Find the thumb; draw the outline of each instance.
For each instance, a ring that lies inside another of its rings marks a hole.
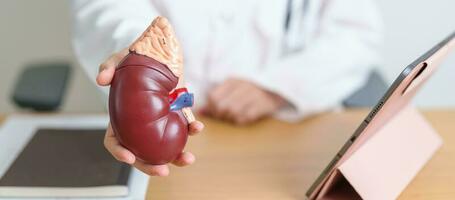
[[[121,61],[128,53],[128,49],[125,49],[121,51],[110,56],[106,61],[101,64],[99,68],[99,72],[96,79],[97,84],[101,86],[105,86],[110,85],[111,82],[113,78],[115,71],[116,68]]]

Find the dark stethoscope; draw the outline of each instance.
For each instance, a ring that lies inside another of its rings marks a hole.
[[[308,13],[309,9],[309,0],[303,0],[301,7],[302,11],[301,15],[302,19],[292,19],[293,17],[293,0],[288,0],[287,3],[285,19],[284,27],[284,31],[285,37],[283,45],[283,55],[288,55],[289,53],[298,52],[303,49],[303,44],[302,42],[298,42],[294,40],[297,37],[303,37],[300,32],[305,24],[306,17]],[[304,20],[302,21],[298,21],[295,23],[292,22],[292,20]],[[295,27],[291,27],[291,22],[292,24]],[[298,34],[300,35],[295,35]]]
[[[286,13],[285,20],[284,28],[285,32],[289,31],[290,27],[291,17],[292,19],[292,14],[293,0],[288,0],[287,3]],[[308,11],[309,5],[309,0],[303,0],[302,9],[303,13],[306,13]]]

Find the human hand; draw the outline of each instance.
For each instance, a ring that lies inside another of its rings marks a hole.
[[[113,78],[115,71],[116,68],[125,56],[127,56],[129,52],[128,48],[126,48],[118,52],[113,54],[102,63],[99,68],[99,72],[96,78],[96,81],[98,85],[103,86],[109,86]]]
[[[168,165],[153,165],[147,164],[137,159],[134,154],[127,149],[121,145],[115,136],[112,128],[109,123],[105,136],[104,141],[104,145],[109,152],[113,155],[113,157],[119,161],[127,163],[132,165],[143,172],[151,176],[165,176],[169,175],[169,169]],[[185,166],[194,163],[195,157],[192,153],[188,152],[183,152],[171,163],[177,166]],[[202,131],[204,125],[199,121],[195,121],[190,123],[189,132],[190,135],[194,135]]]
[[[133,153],[121,145],[117,139],[110,124],[109,123],[105,136],[104,141],[104,145],[109,152],[118,160],[132,165],[143,172],[152,176],[167,176],[169,173],[169,169],[168,165],[153,165],[147,164],[137,159]],[[101,64],[99,69],[99,73],[96,79],[98,85],[102,86],[106,86],[110,85],[115,73],[115,69],[124,57],[129,53],[128,48],[114,54],[108,58],[105,62]],[[196,160],[193,154],[189,152],[182,152],[172,164],[179,166],[185,166],[191,164]],[[189,124],[189,135],[194,135],[202,131],[204,125],[199,121],[194,121]]]
[[[275,94],[265,90],[251,82],[246,80],[235,78],[229,78],[221,84],[216,87],[208,94],[207,105],[203,110],[206,113],[216,118],[224,119],[239,124],[247,124],[258,120],[261,118],[271,114],[276,111],[287,102],[281,97]]]

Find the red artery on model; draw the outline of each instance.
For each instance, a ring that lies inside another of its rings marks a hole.
[[[184,93],[188,93],[188,92],[187,88],[177,88],[179,89],[175,89],[171,94],[170,92],[169,97],[170,99],[169,100],[171,104],[175,102],[175,101],[179,96],[180,95]]]

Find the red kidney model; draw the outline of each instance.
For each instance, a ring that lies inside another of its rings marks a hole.
[[[183,60],[180,46],[176,38],[173,30],[167,19],[158,16],[147,29],[129,48],[129,53],[118,66],[111,84],[109,98],[109,111],[111,124],[115,135],[122,145],[131,151],[139,159],[148,164],[158,165],[171,162],[182,152],[187,140],[189,123],[195,120],[190,108],[193,102],[193,95],[187,92],[183,82]]]

